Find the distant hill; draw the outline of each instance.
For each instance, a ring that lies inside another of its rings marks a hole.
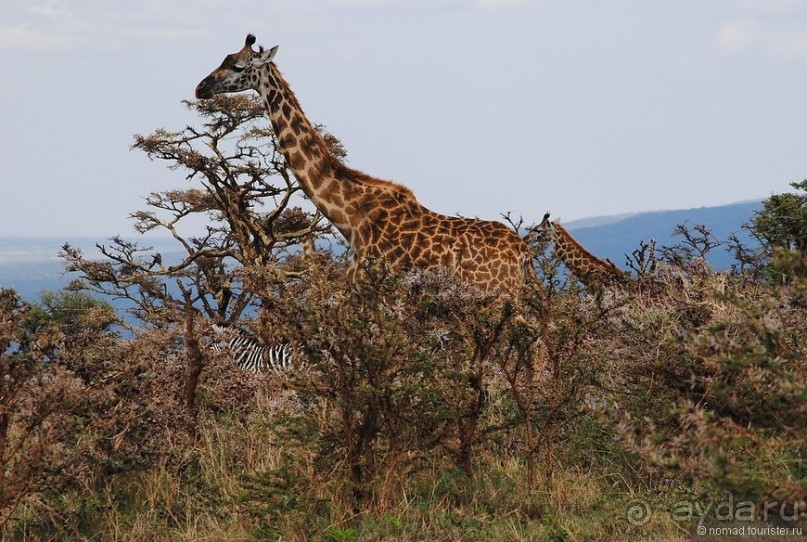
[[[608,258],[620,267],[625,267],[625,254],[629,254],[638,247],[640,241],[656,240],[658,247],[675,244],[679,241],[672,237],[672,232],[679,223],[705,224],[719,240],[724,241],[734,232],[750,245],[754,243],[741,226],[750,220],[754,212],[762,208],[762,202],[745,202],[731,205],[682,210],[650,212],[575,220],[564,224],[585,247],[599,257]],[[59,249],[66,242],[83,249],[87,255],[93,257],[97,255],[95,242],[104,242],[104,238],[46,238],[0,237],[0,287],[13,288],[24,297],[30,300],[37,300],[41,291],[61,289],[74,277],[65,274],[63,261],[58,258]],[[718,269],[728,269],[733,261],[731,255],[721,246],[710,253],[710,264]],[[141,245],[153,246],[167,255],[179,249],[171,238],[159,239],[138,239]]]
[[[655,239],[658,248],[664,245],[671,246],[679,243],[680,239],[671,236],[678,224],[703,225],[709,228],[718,240],[725,243],[732,234],[736,234],[745,243],[752,247],[757,242],[741,227],[752,218],[754,212],[762,209],[762,201],[754,201],[715,207],[705,207],[682,210],[647,212],[616,217],[604,217],[571,221],[563,224],[583,246],[597,256],[609,259],[617,265],[624,268],[626,256],[639,246],[640,241]],[[709,263],[716,269],[727,269],[734,263],[733,256],[727,252],[725,245],[714,249],[708,256]]]
[[[12,288],[26,300],[38,300],[41,292],[47,290],[56,290],[66,287],[76,275],[65,273],[64,262],[58,256],[61,246],[67,243],[74,247],[82,249],[89,258],[100,257],[95,243],[110,244],[102,237],[95,238],[87,237],[0,237],[0,288]],[[145,239],[141,238],[136,240],[143,246],[152,246],[165,252],[177,252],[177,243],[169,238]]]

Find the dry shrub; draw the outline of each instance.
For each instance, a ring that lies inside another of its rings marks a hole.
[[[50,532],[57,526],[78,527],[78,520],[57,504],[71,491],[90,491],[116,475],[149,469],[171,444],[170,440],[187,421],[177,405],[173,375],[165,370],[152,337],[122,342],[114,333],[105,330],[109,323],[106,311],[90,310],[78,317],[70,328],[31,326],[26,318],[27,306],[4,290],[2,309],[3,347],[0,398],[0,454],[3,482],[0,486],[0,509],[3,521],[9,520],[17,506],[29,499],[39,502],[35,519],[27,522],[31,532]]]
[[[274,290],[265,291],[261,327],[286,337],[296,337],[307,366],[288,385],[309,402],[310,411],[278,419],[274,428],[276,442],[284,451],[281,465],[251,477],[248,505],[270,525],[300,526],[313,516],[343,522],[359,513],[381,513],[399,506],[401,495],[421,491],[436,472],[457,472],[458,490],[451,492],[450,500],[459,506],[476,501],[473,479],[478,475],[479,463],[495,455],[528,461],[530,486],[540,458],[548,465],[554,462],[555,445],[568,439],[569,428],[587,409],[584,400],[594,383],[593,375],[603,360],[593,358],[592,343],[609,335],[603,324],[619,305],[598,300],[586,304],[579,295],[559,297],[536,285],[517,304],[507,297],[483,294],[461,283],[444,271],[421,271],[392,276],[382,266],[370,265],[363,270],[359,295],[346,288],[345,268],[336,263],[276,296]],[[534,513],[533,503],[514,500],[508,506],[524,507],[526,515]]]
[[[643,460],[643,471],[659,481],[671,479],[704,495],[714,491],[731,492],[736,498],[760,502],[775,496],[792,504],[805,501],[807,487],[803,482],[807,450],[807,314],[792,293],[798,289],[798,281],[789,286],[751,284],[728,274],[717,274],[698,260],[677,266],[661,265],[655,280],[661,291],[632,305],[624,315],[625,330],[618,339],[629,356],[621,372],[610,375],[616,385],[614,412],[621,420],[618,428],[627,446]]]

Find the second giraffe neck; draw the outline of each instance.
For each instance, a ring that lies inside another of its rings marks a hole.
[[[552,240],[559,255],[563,259],[571,259],[575,258],[579,255],[581,247],[579,245],[564,228],[558,224],[554,224],[552,230]]]

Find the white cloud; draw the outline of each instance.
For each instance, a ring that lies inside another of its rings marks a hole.
[[[227,23],[240,25],[253,14],[270,14],[276,19],[285,15],[327,17],[329,12],[360,11],[378,11],[397,8],[439,11],[444,9],[499,10],[523,8],[545,3],[549,0],[308,0],[304,2],[299,0],[198,0],[193,9],[189,9],[187,0],[140,0],[124,2],[111,2],[107,0],[38,0],[27,5],[22,2],[13,2],[4,7],[2,23],[0,27],[0,50],[38,51],[43,50],[115,50],[148,42],[169,42],[200,35],[209,34]],[[343,54],[349,56],[355,53],[346,49]]]
[[[802,59],[807,58],[807,31],[801,32],[786,32],[776,36],[772,39],[769,48],[772,53],[780,57],[787,59]]]
[[[748,50],[752,48],[758,40],[759,27],[754,23],[747,21],[736,21],[726,23],[722,25],[715,40],[715,45],[720,52],[731,54],[740,53]]]
[[[0,26],[0,50],[33,51],[56,51],[115,50],[136,45],[147,41],[170,42],[200,34],[206,21],[219,21],[232,10],[233,2],[225,4],[207,0],[202,4],[208,8],[203,15],[197,10],[188,10],[187,5],[179,0],[143,0],[127,3],[114,3],[102,0],[47,0],[39,4],[25,7],[16,6],[3,15],[5,26]]]
[[[5,25],[0,28],[0,50],[20,50],[24,51],[61,50],[75,47],[87,41],[88,36],[79,32],[69,31],[75,24],[64,0],[47,0],[46,2],[36,5],[23,6],[18,3],[8,6],[3,18]]]
[[[54,19],[64,17],[67,11],[65,4],[62,0],[48,0],[45,5],[33,6],[30,7],[25,11],[30,14],[43,16],[47,18]]]
[[[723,23],[717,31],[714,41],[715,49],[721,53],[731,55],[757,53],[780,59],[794,59],[807,58],[807,0],[734,0],[735,20]]]
[[[762,53],[775,58],[789,60],[807,58],[807,30],[795,29],[789,27],[781,21],[745,20],[724,23],[718,30],[714,43],[716,50],[722,54],[733,55],[753,53]]]
[[[26,23],[21,23],[12,26],[0,27],[0,50],[19,50],[24,51],[61,50],[75,48],[87,42],[76,36],[53,34],[39,31],[31,27],[31,25]]]

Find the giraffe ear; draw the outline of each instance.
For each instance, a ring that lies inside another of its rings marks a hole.
[[[259,67],[264,65],[270,62],[274,57],[278,50],[279,46],[275,46],[267,51],[261,50],[255,58],[253,62],[254,65]]]

